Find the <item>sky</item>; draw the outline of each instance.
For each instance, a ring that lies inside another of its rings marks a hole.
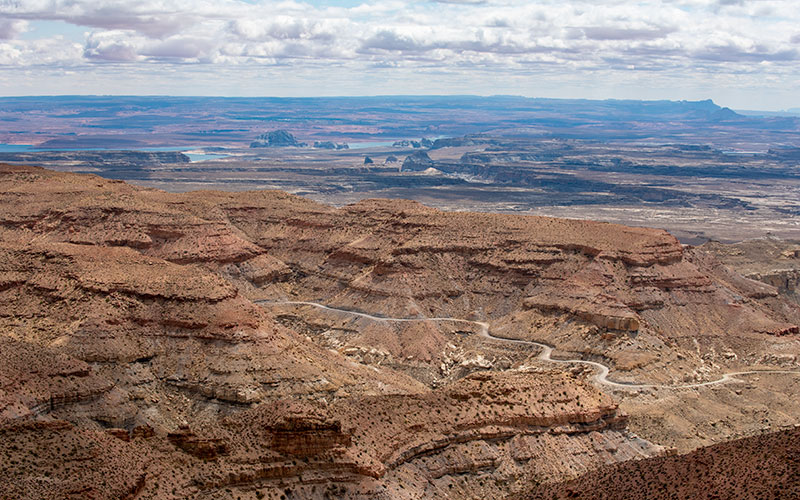
[[[103,94],[265,96],[301,96],[430,94],[520,95],[532,97],[701,100],[711,98],[719,104],[737,109],[780,110],[800,107],[800,7],[797,0],[559,0],[320,1],[314,2],[250,0],[0,0],[0,95]]]

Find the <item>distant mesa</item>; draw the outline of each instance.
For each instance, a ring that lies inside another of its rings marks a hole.
[[[424,148],[429,148],[433,146],[434,142],[427,138],[423,138],[418,141],[412,140],[403,140],[397,141],[392,144],[392,147],[403,148],[411,148],[415,149]]]
[[[394,163],[399,161],[397,157],[392,155],[391,155],[386,158],[385,163]]]
[[[674,150],[685,152],[709,152],[713,151],[712,146],[705,144],[670,144],[664,145],[676,149]]]
[[[37,147],[41,149],[104,149],[123,150],[127,148],[143,148],[151,145],[139,140],[121,137],[113,135],[76,135],[69,137],[60,137],[41,142]]]
[[[476,145],[483,144],[496,145],[497,141],[481,134],[474,134],[472,135],[468,135],[461,137],[455,137],[436,139],[431,146],[430,149],[438,149],[448,147],[475,146]]]
[[[364,163],[365,165],[370,164],[374,164],[374,162],[370,157],[366,156],[364,159]]]
[[[418,151],[407,156],[402,165],[402,170],[419,171],[423,171],[434,166],[434,162],[425,151]]]
[[[349,145],[346,143],[335,143],[331,141],[316,141],[313,143],[313,147],[319,149],[344,150],[349,149]]]
[[[299,142],[297,140],[292,134],[285,130],[275,130],[260,135],[250,144],[250,148],[275,147],[304,147],[308,144]]]
[[[769,149],[768,154],[781,160],[800,160],[800,148],[777,148],[773,149]]]
[[[710,120],[715,121],[735,121],[745,118],[729,108],[725,107],[713,112],[709,116]]]
[[[70,162],[90,167],[114,168],[127,167],[144,167],[158,165],[189,163],[191,159],[185,154],[175,151],[141,151],[121,150],[79,151],[44,151],[22,152],[0,152],[0,162],[28,163],[51,162]]]

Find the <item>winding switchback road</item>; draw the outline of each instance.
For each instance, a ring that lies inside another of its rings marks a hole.
[[[612,381],[608,379],[609,367],[597,362],[578,359],[552,359],[553,347],[539,342],[501,337],[494,335],[490,332],[489,324],[485,322],[446,317],[394,318],[377,316],[357,311],[337,308],[314,302],[302,301],[277,301],[259,300],[254,303],[270,305],[299,305],[310,306],[331,312],[347,314],[379,322],[451,322],[475,325],[479,327],[479,335],[493,340],[537,347],[541,350],[536,358],[547,362],[565,364],[582,364],[590,366],[599,370],[592,378],[599,383],[620,389],[688,389],[723,384],[729,382],[742,382],[734,377],[758,374],[785,374],[800,375],[800,371],[782,370],[755,370],[724,373],[721,378],[711,381],[681,385],[639,384]]]

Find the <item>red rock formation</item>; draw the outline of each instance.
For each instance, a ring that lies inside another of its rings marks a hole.
[[[800,430],[795,429],[777,433],[752,437],[699,449],[686,455],[661,457],[629,462],[592,472],[568,482],[537,487],[531,491],[512,498],[559,500],[564,499],[607,500],[655,500],[681,498],[702,500],[719,499],[733,499],[750,500],[763,499],[788,500],[800,497]]]
[[[7,376],[0,370],[0,381],[23,380],[0,404],[0,414],[16,416],[47,413],[75,403],[93,404],[92,412],[109,425],[149,424],[157,428],[170,429],[210,404],[250,406],[260,401],[298,395],[324,396],[345,389],[353,392],[418,391],[421,385],[405,377],[343,363],[343,359],[275,323],[269,315],[242,295],[231,280],[229,267],[236,267],[242,277],[255,285],[287,275],[287,268],[238,234],[218,210],[186,206],[165,193],[130,187],[122,183],[31,168],[0,167],[0,340],[14,338],[20,343],[0,354],[31,351],[27,364],[10,364]],[[63,378],[32,371],[42,383],[34,382],[26,371],[47,362],[48,356],[59,356],[78,366]],[[136,244],[107,236],[118,229],[125,234],[147,233]],[[176,259],[174,249],[186,243],[192,250],[191,257]]]
[[[188,426],[181,426],[178,430],[167,434],[167,439],[178,448],[191,455],[204,460],[213,460],[220,456],[228,453],[228,447],[221,439],[209,438],[199,438],[190,430]]]
[[[480,472],[492,473],[496,479],[533,476],[545,467],[549,478],[565,477],[608,463],[657,454],[660,448],[626,435],[625,420],[612,400],[574,377],[550,372],[536,373],[476,374],[426,395],[375,396],[343,399],[330,405],[290,401],[266,404],[224,419],[219,426],[207,426],[195,437],[214,438],[227,444],[231,454],[219,457],[216,469],[204,469],[204,489],[276,487],[280,484],[292,484],[296,494],[313,498],[310,478],[354,484],[368,497],[386,489],[397,490],[408,474],[423,479],[423,485],[411,487],[410,494],[436,498],[449,490],[448,483],[495,495],[502,490],[480,487],[477,477]],[[546,443],[566,445],[586,451],[583,458],[563,456],[558,445],[548,447]]]
[[[26,498],[232,498],[260,493],[313,498],[499,497],[523,481],[564,479],[605,464],[659,453],[661,448],[631,435],[616,402],[588,382],[587,374],[573,366],[544,364],[533,347],[485,338],[482,325],[454,319],[486,320],[497,337],[537,339],[610,365],[613,376],[656,382],[714,378],[727,367],[796,363],[794,339],[800,312],[771,286],[737,276],[700,251],[685,248],[664,231],[549,218],[442,212],[408,201],[367,200],[338,210],[278,192],[170,194],[107,180],[24,167],[0,166],[0,423],[3,474],[16,480],[0,486],[0,497]],[[397,322],[295,305],[258,306],[254,299],[281,300],[310,300],[412,321]],[[22,419],[67,419],[69,424],[30,422]]]

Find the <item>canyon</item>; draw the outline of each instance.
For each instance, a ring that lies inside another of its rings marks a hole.
[[[725,456],[740,448],[756,458],[776,439],[795,457],[800,410],[800,308],[791,274],[774,274],[793,267],[797,256],[792,242],[773,243],[774,254],[715,242],[691,247],[664,230],[571,219],[439,210],[411,200],[368,199],[337,207],[278,191],[196,191],[172,193],[100,177],[18,165],[0,165],[0,472],[10,480],[0,485],[0,498],[540,498],[541,492],[586,491],[610,482],[606,473],[637,468],[650,474],[664,462],[678,472],[706,455]],[[795,479],[775,469],[783,484],[798,485]],[[613,479],[614,489],[632,486]]]

